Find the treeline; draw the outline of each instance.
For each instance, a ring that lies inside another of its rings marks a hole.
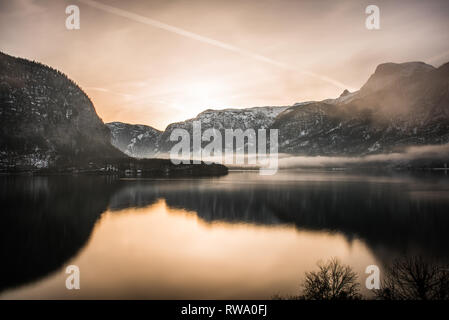
[[[0,51],[0,65],[4,65],[2,67],[6,72],[6,66],[11,65],[12,69],[7,71],[10,76],[11,74],[19,77],[23,74],[23,70],[20,68],[16,68],[16,66],[23,66],[28,67],[31,69],[37,69],[41,71],[44,70],[52,73],[57,76],[61,77],[83,93],[92,105],[93,104],[91,99],[86,92],[84,92],[78,84],[64,73],[59,70],[40,62],[34,60],[30,60],[19,57],[14,57],[4,53]]]

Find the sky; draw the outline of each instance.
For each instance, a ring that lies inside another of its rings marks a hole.
[[[188,119],[207,109],[241,108],[259,106],[291,105],[297,102],[338,97],[344,89],[357,90],[362,86],[380,63],[391,62],[424,61],[437,67],[449,60],[449,0],[367,0],[139,0],[13,0],[0,0],[0,51],[44,63],[62,71],[79,84],[92,100],[99,116],[106,122],[117,121],[150,125],[161,130],[171,123]],[[380,8],[380,30],[369,30],[365,27],[366,7],[373,4]],[[80,30],[66,29],[67,5],[77,5],[80,10]]]

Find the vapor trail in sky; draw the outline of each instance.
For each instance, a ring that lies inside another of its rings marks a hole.
[[[137,14],[118,8],[91,0],[77,0],[80,2],[100,10],[138,22],[180,35],[204,43],[230,51],[234,52],[253,59],[287,70],[293,70],[318,79],[331,84],[339,88],[348,89],[354,91],[355,89],[329,77],[317,74],[309,71],[301,70],[290,65],[238,47],[210,38],[167,24],[161,22],[141,15]]]

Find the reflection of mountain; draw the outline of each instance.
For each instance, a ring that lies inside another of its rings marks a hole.
[[[2,209],[0,228],[0,291],[8,287],[15,286],[37,279],[59,268],[69,259],[76,254],[87,241],[92,231],[94,224],[101,214],[107,208],[109,196],[112,192],[113,186],[103,178],[83,177],[78,178],[70,177],[40,177],[36,178],[16,177],[3,177],[0,181],[0,201]]]
[[[408,176],[382,177],[351,177],[327,176],[322,179],[308,180],[257,180],[257,174],[236,174],[220,179],[138,180],[109,180],[105,177],[48,177],[44,178],[6,177],[0,180],[0,200],[2,207],[0,230],[0,290],[35,280],[61,267],[85,245],[98,218],[108,208],[114,212],[131,207],[143,207],[153,204],[159,199],[164,199],[168,206],[192,211],[205,222],[245,223],[267,225],[291,224],[299,229],[336,232],[343,233],[349,240],[355,237],[361,238],[381,259],[387,255],[420,254],[445,259],[449,258],[447,249],[449,217],[448,185],[436,177],[424,178],[415,178]]]
[[[132,183],[122,189],[111,198],[111,208],[117,210],[129,206],[142,207],[153,203],[160,198],[164,198],[168,206],[194,211],[202,219],[208,222],[221,221],[235,223],[251,223],[271,225],[276,224],[293,224],[300,229],[323,230],[341,232],[350,239],[354,237],[362,238],[372,249],[385,248],[397,254],[419,252],[423,254],[449,258],[445,245],[449,239],[446,228],[449,223],[449,202],[436,198],[411,198],[411,193],[414,189],[414,180],[405,180],[401,183],[370,182],[358,180],[353,182],[335,181],[296,183],[250,183],[230,185],[226,184],[215,184],[213,179],[206,183],[198,183],[181,181],[174,186],[164,183],[155,185],[149,184]],[[429,181],[416,180],[423,183],[418,192],[426,192],[426,182],[432,182],[431,177]]]
[[[245,188],[240,192],[236,189],[229,191],[214,188],[212,185],[205,189],[204,185],[180,181],[176,187],[167,183],[161,183],[157,185],[136,183],[125,186],[111,198],[110,207],[111,210],[120,210],[129,207],[142,207],[154,204],[159,199],[163,198],[169,207],[194,211],[202,219],[208,222],[222,221],[232,223],[275,224],[280,224],[281,220],[277,218],[275,214],[264,201],[260,201],[258,191],[252,188],[249,189]],[[213,185],[213,179],[209,182]]]

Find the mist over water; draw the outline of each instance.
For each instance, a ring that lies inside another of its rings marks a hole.
[[[321,166],[325,167],[338,166],[350,166],[356,164],[382,163],[386,164],[391,163],[407,162],[415,160],[421,160],[432,159],[435,161],[446,161],[449,157],[449,144],[444,144],[440,145],[414,146],[406,148],[400,152],[396,152],[380,154],[376,154],[357,157],[347,157],[317,156],[313,157],[307,156],[294,156],[285,154],[279,155],[279,168],[286,169],[298,167],[314,167]]]
[[[281,171],[273,176],[259,176],[257,172],[232,172],[227,176],[218,178],[162,180],[152,179],[114,179],[103,177],[4,177],[0,180],[2,212],[0,257],[1,262],[0,298],[193,298],[269,298],[275,294],[296,294],[305,271],[313,270],[317,261],[335,257],[352,266],[359,275],[363,287],[365,266],[372,264],[383,266],[399,256],[419,254],[429,259],[448,260],[446,227],[449,223],[449,181],[446,175],[378,174],[364,174],[316,171]],[[65,267],[71,263],[80,267],[82,289],[70,291],[65,288]]]

